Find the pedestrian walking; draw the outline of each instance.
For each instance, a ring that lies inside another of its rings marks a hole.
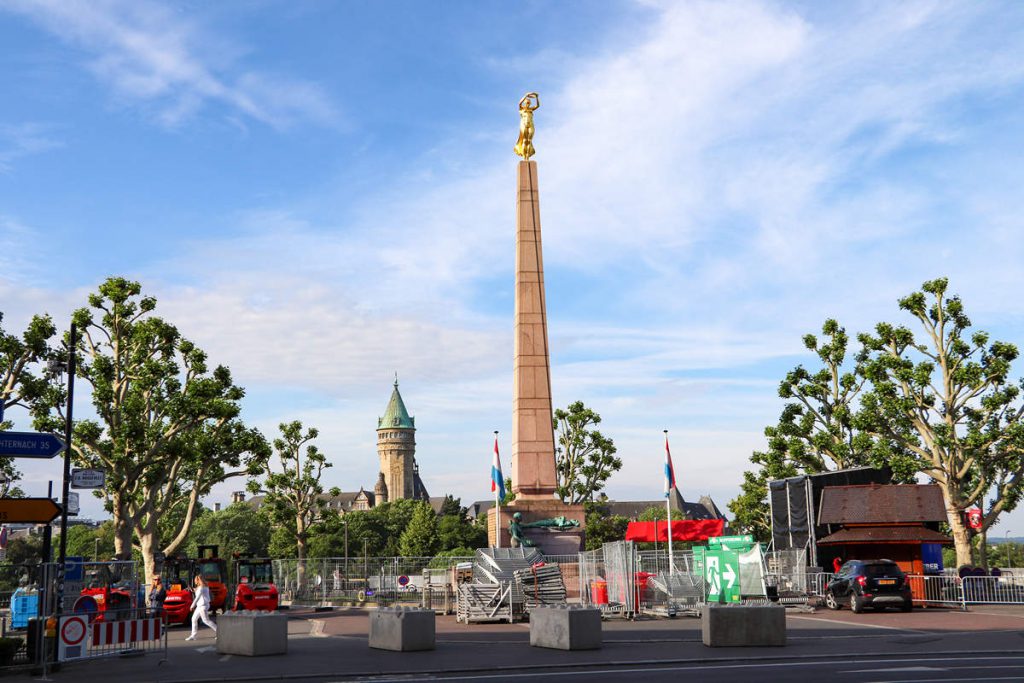
[[[166,591],[159,576],[153,576],[149,596],[149,606],[153,611],[155,616],[162,616],[164,602],[166,598]]]
[[[210,593],[206,580],[200,575],[195,576],[195,597],[192,604],[192,627],[191,634],[185,640],[194,640],[197,634],[198,624],[200,619],[216,633],[217,629],[216,625],[211,620],[208,612],[211,602]]]

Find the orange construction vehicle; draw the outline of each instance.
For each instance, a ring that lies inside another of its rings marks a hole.
[[[199,557],[195,562],[195,573],[201,575],[206,581],[208,585],[211,599],[210,614],[215,614],[218,609],[222,612],[226,611],[228,603],[228,573],[227,562],[218,556],[219,549],[218,545],[200,545],[198,549]]]
[[[247,558],[235,557],[234,572],[235,589],[233,610],[277,611],[279,600],[278,591],[273,580],[272,560],[264,558]]]
[[[133,606],[133,594],[132,563],[110,562],[112,563],[95,563],[87,566],[85,573],[85,585],[73,607],[75,613],[89,615],[89,621],[108,621],[131,618],[130,610]]]
[[[163,616],[165,624],[186,624],[189,620],[194,594],[192,587],[194,574],[194,561],[186,558],[174,557],[165,559],[162,574],[162,578],[166,592],[166,596],[163,605]]]

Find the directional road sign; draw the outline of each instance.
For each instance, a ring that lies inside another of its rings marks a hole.
[[[62,440],[51,434],[31,432],[24,432],[2,431],[0,435],[0,457],[18,457],[48,459],[53,458],[64,450],[65,445]]]
[[[51,498],[25,498],[21,499],[7,498],[0,498],[0,522],[7,523],[30,523],[47,524],[55,519],[61,513],[61,508]]]

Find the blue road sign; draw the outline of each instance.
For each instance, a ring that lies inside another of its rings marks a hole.
[[[0,436],[0,457],[20,457],[46,459],[53,458],[64,450],[65,445],[62,440],[51,434],[28,432],[1,431]]]
[[[65,581],[77,581],[79,582],[84,580],[84,557],[78,556],[66,556],[65,573]]]

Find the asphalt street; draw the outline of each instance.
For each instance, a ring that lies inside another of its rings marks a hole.
[[[787,646],[783,648],[706,648],[701,642],[698,618],[606,620],[601,650],[570,652],[530,647],[528,624],[458,624],[453,617],[437,617],[437,647],[435,651],[400,653],[372,650],[367,645],[368,616],[363,610],[345,610],[323,613],[291,612],[289,622],[289,654],[281,656],[250,658],[217,654],[212,631],[202,630],[198,641],[186,642],[187,629],[171,629],[166,663],[159,654],[70,664],[49,676],[54,681],[93,681],[109,683],[236,681],[418,681],[422,680],[597,681],[776,681],[810,680],[849,681],[915,681],[1024,680],[1024,608],[985,607],[965,612],[941,609],[917,610],[911,613],[790,612],[787,617]]]

